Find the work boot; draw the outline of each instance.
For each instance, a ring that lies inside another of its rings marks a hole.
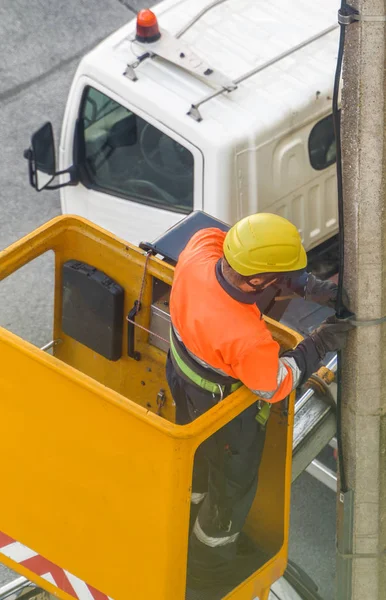
[[[237,551],[235,556],[232,560],[226,561],[227,560],[220,561],[218,556],[215,556],[212,548],[200,547],[199,557],[197,550],[193,553],[189,553],[187,579],[187,588],[191,592],[195,591],[203,594],[210,591],[213,594],[221,593],[224,595],[236,587],[262,566],[270,557],[265,553],[247,536],[242,532],[239,537],[237,544]],[[195,600],[193,596],[191,600]],[[219,598],[224,597],[220,595]]]

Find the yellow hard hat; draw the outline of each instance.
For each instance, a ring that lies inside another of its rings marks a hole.
[[[235,224],[228,232],[225,238],[223,248],[225,257],[230,266],[238,273],[245,276],[250,276],[265,273],[273,273],[297,271],[305,268],[307,264],[307,256],[297,229],[290,221],[278,215],[267,213],[258,213],[244,218]]]

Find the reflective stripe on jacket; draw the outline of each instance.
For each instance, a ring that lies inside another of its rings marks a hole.
[[[193,236],[180,256],[175,272],[170,302],[171,320],[187,349],[194,355],[211,367],[239,380],[261,397],[271,402],[282,401],[298,383],[300,374],[297,364],[291,357],[279,359],[279,344],[274,341],[263,319],[260,311],[249,294],[238,294],[237,299],[228,293],[220,283],[216,271],[216,266],[223,253],[222,249],[225,233],[215,228],[200,230]]]

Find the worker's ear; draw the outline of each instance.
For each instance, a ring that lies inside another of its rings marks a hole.
[[[264,278],[256,276],[258,277],[255,277],[248,279],[247,283],[252,286],[255,287],[260,285],[263,283],[263,279]]]
[[[257,275],[259,276],[251,277],[247,282],[248,284],[256,289],[261,288],[263,289],[269,285],[273,284],[279,277],[274,275],[264,276],[266,275]]]

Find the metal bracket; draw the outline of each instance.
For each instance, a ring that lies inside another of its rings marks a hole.
[[[202,117],[198,107],[215,97],[219,96],[225,92],[231,92],[237,89],[238,86],[236,82],[233,82],[233,88],[223,87],[211,93],[205,97],[195,104],[192,104],[187,114],[189,116],[198,122],[202,121]]]
[[[126,70],[124,71],[123,75],[132,81],[137,81],[138,79],[134,69],[134,63],[132,64],[127,64]]]
[[[195,121],[200,122],[202,121],[202,117],[200,112],[198,108],[194,105],[192,103],[191,107],[187,113],[188,116],[192,117]]]
[[[137,81],[138,79],[137,74],[136,76],[135,70],[145,59],[153,56],[151,52],[147,52],[138,57],[136,61],[132,63],[128,63],[125,71],[124,74],[127,78],[133,81]]]
[[[156,41],[150,43],[140,42],[134,38],[130,39],[132,43],[144,53],[137,60],[132,63],[128,64],[124,75],[133,81],[138,79],[135,73],[135,69],[148,57],[159,57],[189,72],[207,83],[213,87],[217,88],[220,86],[221,91],[231,91],[236,87],[230,78],[219,71],[214,69],[192,50],[188,44],[172,35],[168,31],[160,29],[161,37]]]
[[[338,512],[337,556],[337,597],[342,600],[350,600],[352,597],[352,575],[353,553],[353,530],[354,508],[354,494],[353,490],[348,490],[344,492],[340,492],[337,512]]]
[[[354,16],[359,16],[359,15],[358,11],[349,5],[345,3],[344,7],[338,10],[338,23],[345,26],[350,24],[354,22],[355,21]]]
[[[158,393],[156,401],[158,406],[156,414],[160,416],[163,408],[166,402],[166,399],[165,390],[161,388]]]

